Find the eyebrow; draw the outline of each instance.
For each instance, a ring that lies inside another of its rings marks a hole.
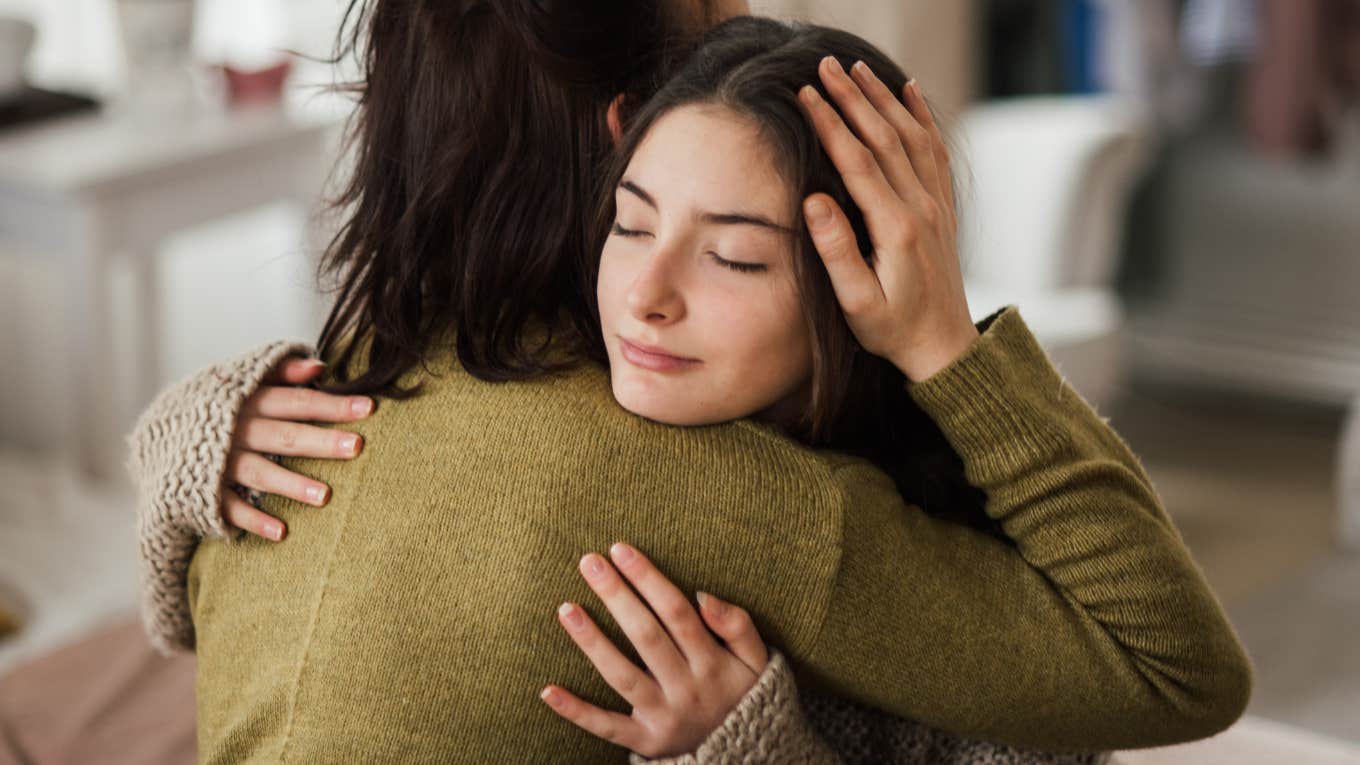
[[[797,233],[792,229],[761,216],[744,213],[719,213],[707,212],[700,216],[701,220],[710,223],[724,225],[751,225],[790,235]],[[620,184],[620,188],[631,193],[655,210],[660,208],[653,197],[633,181],[625,178]]]

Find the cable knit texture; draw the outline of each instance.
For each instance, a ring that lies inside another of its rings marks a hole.
[[[142,586],[142,615],[150,640],[161,652],[194,648],[194,629],[187,607],[186,581],[189,563],[202,537],[234,538],[238,532],[227,524],[221,512],[226,464],[240,407],[278,363],[290,355],[312,356],[310,346],[280,340],[199,371],[160,394],[139,419],[127,440],[130,452],[127,468],[138,490],[137,507]]]
[[[749,421],[707,428],[668,428],[628,415],[612,401],[606,372],[588,366],[531,382],[487,385],[442,358],[403,382],[427,385],[415,399],[382,402],[373,418],[343,426],[365,436],[366,451],[352,462],[285,458],[284,465],[332,484],[333,502],[323,511],[271,496],[265,509],[289,523],[289,541],[203,544],[190,567],[189,599],[198,628],[200,753],[208,763],[257,756],[304,761],[496,761],[625,762],[627,755],[558,720],[535,697],[544,682],[559,682],[602,706],[618,702],[567,638],[545,626],[562,600],[583,602],[618,645],[627,642],[574,572],[575,557],[621,538],[636,542],[686,592],[703,586],[747,607],[765,636],[789,656],[819,731],[832,740],[848,729],[900,741],[918,725],[1036,749],[1087,750],[1159,745],[1210,735],[1240,716],[1252,679],[1246,657],[1132,453],[1054,370],[1014,308],[981,323],[982,336],[961,359],[910,391],[958,451],[971,482],[987,491],[987,513],[1005,532],[1000,540],[906,507],[886,476],[861,460],[807,450]],[[899,722],[865,726],[842,713],[849,703],[893,715]],[[846,762],[897,762],[873,747],[834,746]],[[190,527],[202,520],[187,516],[151,520]],[[842,700],[842,706],[817,709],[817,694]],[[353,711],[362,706],[370,724],[353,726]]]

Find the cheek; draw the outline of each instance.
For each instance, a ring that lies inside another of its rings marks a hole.
[[[811,371],[810,339],[803,317],[797,291],[791,284],[775,284],[757,294],[749,294],[738,300],[728,301],[725,311],[714,311],[713,331],[720,337],[729,337],[730,367],[743,384],[770,389],[783,389],[800,383]]]
[[[626,292],[632,276],[628,271],[625,259],[620,257],[613,247],[606,245],[601,254],[597,280],[596,296],[601,316],[602,325],[607,329],[615,324],[614,316],[626,299]]]

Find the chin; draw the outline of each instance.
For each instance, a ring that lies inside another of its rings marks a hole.
[[[637,383],[637,381],[616,382],[612,386],[614,398],[622,408],[637,416],[662,424],[676,426],[696,426],[713,424],[722,420],[709,417],[701,417],[692,411],[692,407],[672,400],[668,397]]]

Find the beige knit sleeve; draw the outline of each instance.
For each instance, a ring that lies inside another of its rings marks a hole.
[[[142,415],[126,440],[129,447],[128,470],[136,486],[143,622],[152,643],[162,652],[194,649],[194,633],[188,607],[186,580],[189,564],[200,539],[209,536],[232,538],[236,532],[225,523],[220,510],[226,463],[240,407],[281,360],[292,355],[312,356],[312,349],[301,343],[279,341],[203,369],[161,393]]]
[[[672,758],[650,760],[634,753],[631,758],[632,765],[740,765],[762,763],[786,763],[790,765],[835,765],[843,761],[821,741],[804,716],[792,672],[783,655],[772,649],[769,662],[755,684],[723,721],[722,725],[710,734],[695,752]]]
[[[1030,750],[959,736],[838,697],[819,692],[800,692],[787,658],[772,647],[769,662],[754,686],[695,752],[677,757],[650,760],[633,753],[631,765],[743,765],[761,763],[786,763],[790,765],[840,765],[846,762],[871,762],[893,765],[930,762],[940,765],[1102,765],[1109,761],[1109,753],[1067,753]]]

